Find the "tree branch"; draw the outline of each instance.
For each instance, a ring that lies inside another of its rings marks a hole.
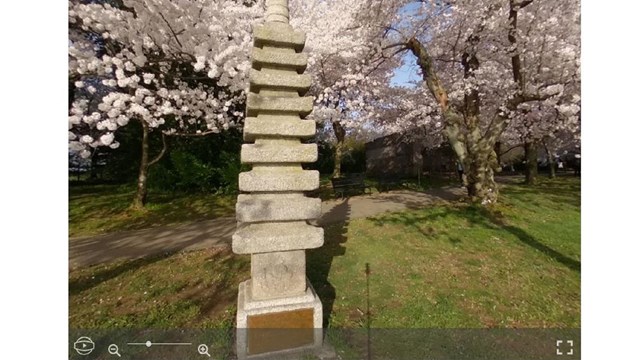
[[[515,98],[516,100],[515,106],[519,105],[526,102],[537,101],[543,101],[557,95],[558,94],[543,94],[545,95],[537,94],[522,94],[522,95]]]
[[[502,156],[514,149],[518,148],[519,147],[523,146],[523,144],[517,144],[500,153],[500,156]]]
[[[378,25],[373,25],[379,27],[380,27],[384,29],[384,33],[383,37],[391,30],[395,31],[403,37],[404,37],[404,34],[398,30],[393,27],[389,25],[384,26]]]
[[[158,162],[164,155],[166,152],[168,147],[165,134],[163,133],[162,132],[162,137],[163,147],[160,153],[151,161],[150,161],[148,166],[151,166]]]
[[[204,132],[196,133],[177,133],[179,132],[174,133],[170,133],[166,134],[167,136],[186,137],[199,137],[206,136],[212,134],[216,134],[220,132],[219,130],[209,130]]]
[[[389,56],[387,56],[381,55],[381,61],[368,71],[365,75],[365,77],[367,77],[373,72],[376,70],[389,59],[401,52],[407,50],[406,47],[402,47],[393,52],[394,53]]]
[[[433,59],[436,61],[446,63],[455,63],[460,64],[461,62],[460,60],[452,59],[446,59],[441,57],[437,57]]]
[[[402,43],[397,43],[388,45],[384,47],[381,47],[381,50],[387,50],[396,47],[401,47],[405,49],[407,48],[407,45],[408,44],[400,42]]]
[[[448,112],[448,94],[437,75],[433,66],[433,62],[431,57],[424,46],[416,38],[412,38],[406,43],[406,48],[411,51],[417,59],[418,64],[423,72],[423,79],[435,100],[439,103],[443,113]]]
[[[513,6],[519,9],[521,9],[525,7],[533,2],[533,0],[525,0],[518,3],[513,3]]]
[[[177,36],[177,35],[169,23],[163,15],[162,13],[158,12],[158,13],[160,16],[164,21],[170,30],[174,37],[180,47],[181,49],[182,47],[182,45]]]

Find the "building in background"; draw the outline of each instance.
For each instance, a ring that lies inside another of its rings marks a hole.
[[[405,133],[396,133],[378,138],[365,144],[366,160],[366,175],[377,177],[395,176],[410,177],[417,177],[418,174],[423,175],[441,174],[455,171],[455,156],[449,145],[445,141],[438,147],[428,149],[426,142],[413,139]]]

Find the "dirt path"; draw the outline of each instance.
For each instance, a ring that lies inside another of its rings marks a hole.
[[[200,249],[229,244],[236,227],[236,220],[232,217],[227,217],[175,226],[166,226],[140,230],[119,232],[91,237],[69,239],[69,266],[73,268],[126,259],[132,259],[165,252]],[[393,191],[371,195],[356,196],[340,200],[329,200],[322,203],[322,216],[316,224],[324,225],[377,215],[386,212],[392,212],[420,208],[437,201],[457,199],[465,195],[465,189],[457,187],[446,187],[432,190],[425,193],[410,191]]]

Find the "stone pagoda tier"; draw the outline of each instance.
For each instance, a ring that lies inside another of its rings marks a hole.
[[[301,52],[305,43],[305,33],[294,31],[288,22],[288,0],[267,0],[266,24],[253,27],[254,42],[246,118],[243,137],[247,143],[242,146],[241,161],[252,165],[252,170],[239,174],[239,194],[236,209],[238,227],[232,239],[232,249],[236,254],[251,254],[251,278],[239,285],[237,321],[237,356],[241,358],[283,353],[322,346],[322,304],[306,276],[306,262],[305,249],[317,248],[323,245],[324,229],[310,225],[308,221],[319,217],[321,213],[321,199],[305,197],[304,192],[319,188],[319,172],[310,170],[303,170],[301,164],[315,162],[318,156],[317,144],[301,144],[301,139],[313,137],[315,133],[315,121],[303,119],[312,111],[313,97],[304,97],[311,84],[311,77],[303,74],[307,64],[307,55]]]

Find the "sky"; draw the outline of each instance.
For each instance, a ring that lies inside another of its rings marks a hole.
[[[391,80],[391,86],[404,87],[415,87],[417,82],[421,80],[421,76],[419,74],[419,67],[416,65],[414,56],[408,52],[405,52],[402,59],[402,65],[394,71],[394,75]],[[409,15],[417,10],[421,3],[411,3],[400,9],[399,13]]]
[[[391,79],[391,86],[404,87],[415,87],[415,84],[421,80],[421,76],[419,74],[419,68],[415,62],[414,56],[408,52],[406,52],[403,57],[402,61],[402,65],[394,71],[394,75]]]

